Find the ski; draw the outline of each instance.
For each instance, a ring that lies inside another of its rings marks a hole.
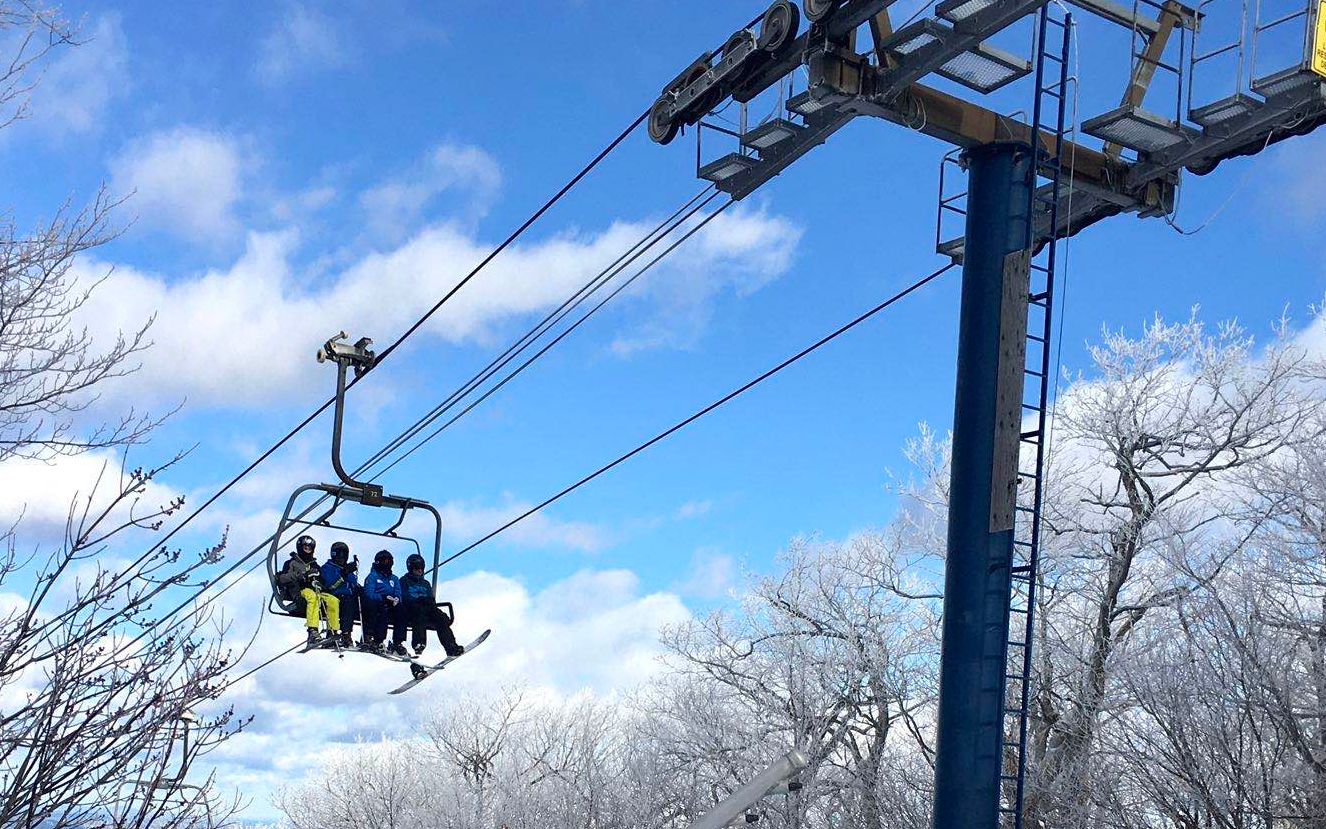
[[[487,639],[492,632],[490,628],[483,632],[472,642],[465,646],[465,652],[458,656],[449,656],[441,662],[431,667],[427,667],[416,663],[412,663],[411,670],[415,678],[389,693],[393,695],[404,693],[422,682],[430,676],[446,667],[454,661],[470,653]]]
[[[308,653],[314,650],[331,649],[340,653],[341,649],[338,643],[338,637],[335,635],[328,635],[314,641],[306,643],[297,653]]]

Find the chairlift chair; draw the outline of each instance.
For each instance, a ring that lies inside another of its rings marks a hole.
[[[302,616],[304,612],[303,600],[283,593],[276,579],[282,567],[282,549],[306,529],[327,529],[407,543],[422,555],[422,546],[418,539],[396,533],[412,510],[419,510],[432,516],[434,529],[432,536],[432,567],[429,573],[435,591],[441,556],[442,520],[439,511],[426,501],[398,495],[386,494],[380,484],[357,480],[345,470],[341,460],[341,442],[348,371],[353,368],[356,380],[373,367],[375,359],[370,339],[363,338],[353,344],[345,344],[346,332],[341,332],[326,342],[317,355],[318,362],[332,361],[338,365],[331,452],[332,466],[341,483],[311,483],[300,486],[290,496],[276,530],[272,535],[266,562],[271,592],[268,604],[269,613],[287,616]],[[348,503],[400,512],[394,523],[383,530],[333,523],[331,519],[342,505]],[[306,493],[322,493],[319,498],[296,514],[296,507]],[[333,502],[315,517],[310,517],[329,497]],[[449,603],[438,603],[454,619],[454,610]],[[293,528],[300,531],[286,535]]]

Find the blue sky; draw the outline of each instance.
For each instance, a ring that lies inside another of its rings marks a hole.
[[[93,329],[158,311],[158,350],[110,405],[147,400],[158,410],[188,400],[139,457],[144,461],[198,444],[165,484],[199,500],[327,395],[334,375],[311,359],[319,338],[340,329],[388,342],[465,268],[463,256],[494,244],[638,113],[688,61],[760,10],[760,3],[611,4],[601,0],[514,4],[377,2],[240,4],[66,3],[91,41],[53,63],[30,119],[0,136],[9,196],[20,224],[39,219],[64,199],[86,200],[102,181],[129,198],[125,233],[85,264],[91,274],[114,268]],[[893,125],[859,119],[743,205],[707,248],[615,304],[388,479],[388,489],[451,506],[445,550],[456,550],[521,504],[532,504],[703,405],[941,264],[933,252],[936,175],[945,145]],[[593,623],[593,598],[666,622],[720,603],[738,568],[768,569],[778,549],[799,533],[839,537],[889,519],[888,470],[906,471],[900,448],[922,420],[944,430],[951,420],[958,277],[956,272],[770,382],[555,506],[543,523],[477,550],[450,568],[494,615],[471,624],[503,629],[503,597],[524,591],[531,611]],[[1204,232],[1184,238],[1160,221],[1115,217],[1072,240],[1064,304],[1064,366],[1089,369],[1086,345],[1104,327],[1135,330],[1154,314],[1182,317],[1197,303],[1210,321],[1237,317],[1259,334],[1286,308],[1303,321],[1326,289],[1321,237],[1326,140],[1312,135],[1186,181],[1179,223],[1192,227],[1228,203]],[[659,149],[638,134],[530,233],[513,265],[488,273],[487,306],[450,313],[371,375],[353,396],[348,458],[358,459],[445,394],[523,330],[561,289],[590,275],[578,268],[638,224],[655,222],[698,190],[689,139]],[[238,541],[256,536],[296,481],[328,478],[325,418],[219,511],[190,541],[200,543],[228,522]],[[1124,83],[1128,39],[1086,20],[1081,31],[1082,117],[1110,109]],[[611,674],[566,662],[536,675],[570,693],[580,682],[605,690]],[[244,692],[261,712],[278,711],[299,688],[281,679]],[[230,758],[236,769],[261,770],[256,749]],[[1025,86],[999,97],[1002,110],[1022,107]],[[233,612],[257,612],[260,585]]]

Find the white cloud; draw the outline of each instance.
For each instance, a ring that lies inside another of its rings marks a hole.
[[[126,92],[130,82],[128,70],[128,50],[119,14],[102,14],[90,29],[80,32],[81,45],[66,48],[53,60],[41,77],[39,93],[33,103],[33,123],[54,135],[99,131],[112,101]]]
[[[442,193],[460,191],[468,194],[451,213],[467,215],[473,221],[486,213],[501,186],[502,180],[500,167],[492,156],[477,147],[443,144],[432,150],[425,159],[407,173],[393,177],[361,194],[360,204],[365,214],[367,226],[377,241],[397,242],[411,234],[418,226],[427,208],[435,204]]]
[[[295,233],[250,233],[245,253],[231,266],[188,277],[159,275],[119,266],[86,306],[87,322],[94,335],[105,338],[138,325],[151,314],[157,313],[143,370],[115,386],[115,393],[151,400],[179,400],[236,407],[265,405],[325,391],[328,374],[314,370],[310,356],[337,326],[388,344],[489,253],[490,246],[452,222],[428,227],[395,249],[365,256],[307,289],[307,279],[292,266],[297,240]],[[787,270],[799,232],[784,219],[759,212],[732,211],[718,219],[642,281],[645,285],[622,299],[648,306],[652,321],[631,324],[641,334],[620,350],[687,343],[698,334],[719,291],[750,292]],[[573,232],[510,247],[438,312],[420,333],[450,343],[488,340],[500,324],[552,308],[635,243],[652,224],[617,221],[598,233]],[[85,260],[78,264],[85,279],[102,277],[111,265]]]
[[[333,21],[316,8],[304,3],[292,3],[261,42],[255,71],[259,79],[266,83],[278,83],[298,75],[344,66],[349,60],[349,51],[345,40]]]
[[[705,515],[711,511],[714,505],[713,500],[703,500],[699,501],[690,501],[683,504],[678,509],[675,517],[679,520],[687,520]]]
[[[624,356],[640,350],[664,346],[683,347],[690,345],[706,327],[712,315],[715,296],[726,289],[733,289],[739,295],[750,294],[782,275],[790,268],[802,231],[786,218],[769,215],[766,209],[750,210],[737,208],[718,216],[690,243],[694,246],[678,253],[693,261],[725,264],[727,271],[725,278],[716,278],[702,267],[690,269],[665,279],[648,279],[641,290],[659,308],[654,318],[634,328],[630,334],[619,337],[613,344],[613,350]]]
[[[134,192],[129,205],[144,225],[171,231],[193,242],[215,243],[233,237],[240,227],[234,211],[242,195],[245,163],[238,142],[229,136],[190,127],[178,127],[152,134],[131,143],[110,164],[113,190],[122,193]]]
[[[1320,195],[1326,188],[1326,166],[1319,161],[1326,152],[1326,134],[1319,133],[1290,139],[1274,149],[1267,175],[1262,180],[1262,199],[1271,209],[1269,214],[1278,220],[1288,218],[1317,237],[1321,220],[1326,218],[1326,202]]]
[[[0,465],[0,527],[7,528],[20,519],[22,541],[45,540],[62,536],[71,509],[77,498],[80,513],[87,498],[95,493],[89,515],[97,515],[121,489],[122,459],[110,451],[95,451],[73,456],[59,457],[49,462],[22,458],[10,458]],[[174,491],[154,481],[136,500],[141,506],[134,511],[139,515],[153,511],[176,497]],[[128,501],[122,507],[129,509]]]
[[[270,213],[272,218],[279,222],[288,223],[298,222],[323,210],[335,202],[339,194],[337,188],[330,185],[315,185],[293,194],[277,196],[271,200]]]
[[[727,595],[734,587],[739,574],[737,563],[733,558],[714,548],[706,547],[696,550],[692,557],[688,574],[675,588],[681,595],[707,599],[714,599]]]

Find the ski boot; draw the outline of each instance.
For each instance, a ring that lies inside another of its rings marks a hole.
[[[319,629],[310,627],[307,630],[307,646],[315,646],[322,638]]]
[[[409,656],[403,644],[404,643],[394,641],[388,646],[387,651],[391,655],[403,657]]]

